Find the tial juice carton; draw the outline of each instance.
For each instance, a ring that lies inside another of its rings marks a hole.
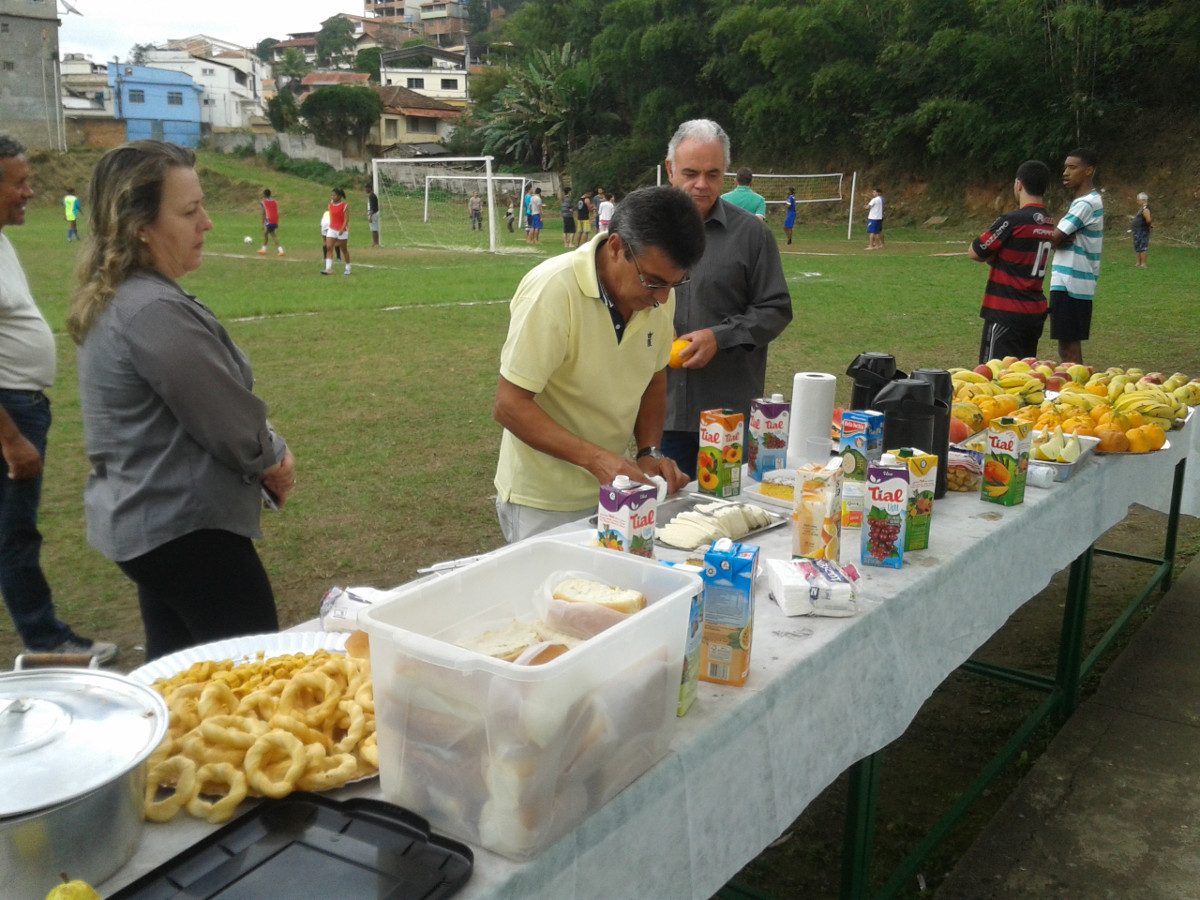
[[[981,488],[981,500],[1008,506],[1014,506],[1023,502],[1032,436],[1033,423],[1008,417],[999,417],[989,424],[987,448],[985,452]]]
[[[887,451],[909,467],[910,483],[904,549],[908,551],[928,549],[937,476],[938,456],[916,448],[902,448]]]
[[[890,454],[883,454],[878,462],[868,463],[864,502],[864,521],[861,533],[861,561],[863,565],[901,569],[904,552],[910,482],[910,470],[907,464]]]
[[[834,458],[824,464],[810,463],[798,467],[795,487],[792,523],[793,557],[838,562],[840,550],[842,520],[841,513],[843,478],[842,462],[840,458]]]
[[[742,687],[745,683],[749,670],[755,599],[755,584],[759,555],[758,546],[736,543],[726,537],[713,542],[705,554],[705,566],[701,577],[705,584],[703,641],[701,651],[700,680]]]
[[[655,524],[658,492],[656,486],[636,482],[624,475],[617,475],[612,483],[600,487],[597,522],[598,542],[601,547],[653,559],[654,555]]]
[[[768,398],[751,400],[746,446],[748,471],[753,479],[761,482],[763,474],[787,466],[787,443],[790,414],[790,403],[784,400],[783,395],[777,393]]]
[[[700,415],[700,427],[697,478],[700,492],[721,498],[728,498],[741,493],[741,474],[744,416],[729,409],[703,410]]]
[[[687,637],[685,647],[681,685],[677,710],[677,716],[685,715],[696,698],[700,671],[704,632],[704,600],[705,594],[703,589],[692,598]]]
[[[839,450],[843,464],[844,478],[842,508],[842,525],[844,529],[861,528],[862,523],[867,463],[878,460],[882,452],[883,413],[870,410],[847,410],[842,413],[839,440]]]

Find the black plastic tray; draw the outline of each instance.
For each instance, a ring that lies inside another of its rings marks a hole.
[[[313,794],[299,793],[280,801],[265,802],[111,896],[108,900],[269,900],[313,897],[328,900],[428,900],[452,896],[469,878],[473,867],[473,851],[461,843],[432,834],[425,819],[385,801],[358,798],[339,802]]]

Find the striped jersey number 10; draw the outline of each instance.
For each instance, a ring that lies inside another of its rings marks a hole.
[[[1032,270],[1032,277],[1040,278],[1044,276],[1048,262],[1051,247],[1051,243],[1047,241],[1039,242]]]

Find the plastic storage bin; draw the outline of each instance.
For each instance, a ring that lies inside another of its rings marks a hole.
[[[392,600],[361,611],[358,624],[369,634],[382,793],[391,801],[426,816],[440,830],[514,859],[527,859],[562,836],[623,789],[666,753],[676,715],[691,600],[703,587],[697,576],[633,556],[549,539],[518,544],[480,562],[403,590]],[[543,666],[519,666],[456,647],[453,642],[540,617],[535,599],[551,574],[580,571],[597,581],[643,592],[649,606]]]

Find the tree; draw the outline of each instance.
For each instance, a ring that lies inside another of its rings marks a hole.
[[[354,71],[368,74],[374,83],[379,84],[381,79],[380,75],[382,50],[378,47],[359,50],[355,57]]]
[[[272,67],[278,88],[284,87],[296,97],[301,92],[303,77],[313,70],[302,52],[296,48],[287,48],[281,60]]]
[[[293,131],[299,123],[300,113],[293,94],[287,91],[280,91],[267,102],[267,113],[272,126],[277,132],[284,132]]]
[[[488,3],[483,0],[468,0],[467,7],[467,16],[469,32],[473,39],[487,31],[491,23],[491,17]]]
[[[148,53],[156,49],[153,43],[137,44],[135,42],[130,51],[130,61],[135,65],[145,65]]]
[[[326,21],[316,37],[317,63],[322,66],[337,67],[350,66],[352,59],[352,53],[355,41],[352,22],[340,16],[336,16]]]
[[[369,88],[338,85],[319,89],[308,96],[300,106],[300,112],[312,132],[323,144],[340,148],[346,138],[354,138],[361,144],[365,143],[372,127],[378,123],[383,109],[382,101],[376,92]]]
[[[255,49],[255,55],[262,61],[268,63],[272,63],[274,58],[274,46],[281,41],[273,37],[269,37],[257,42]]]

